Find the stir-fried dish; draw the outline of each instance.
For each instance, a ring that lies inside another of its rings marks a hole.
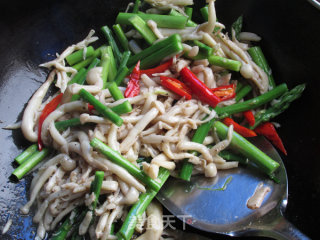
[[[305,85],[299,85],[289,91],[285,83],[277,84],[258,44],[261,38],[256,34],[242,31],[242,16],[233,24],[228,34],[225,26],[217,20],[214,0],[209,0],[207,5],[200,9],[192,8],[193,0],[137,1],[129,4],[126,11],[119,13],[111,30],[107,25],[100,28],[106,39],[99,45],[93,29],[85,39],[69,47],[51,61],[40,65],[51,70],[47,79],[33,95],[24,111],[20,129],[27,140],[34,143],[15,159],[19,165],[12,174],[19,179],[29,173],[33,175],[28,203],[21,207],[21,214],[28,214],[33,205],[36,211],[33,220],[38,225],[36,237],[43,240],[48,232],[52,239],[152,239],[164,239],[161,205],[153,199],[169,176],[189,181],[192,175],[200,174],[213,179],[219,171],[237,167],[241,164],[253,163],[262,172],[276,181],[274,173],[280,165],[244,139],[261,135],[265,136],[286,155],[286,150],[276,131],[277,124],[270,121],[282,112],[303,92]],[[260,194],[247,203],[254,208],[258,208],[268,190],[260,190]],[[204,22],[200,24],[192,16],[192,11],[201,13]],[[57,89],[55,94],[44,100],[48,90],[53,84]]]

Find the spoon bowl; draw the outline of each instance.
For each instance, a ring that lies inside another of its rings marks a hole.
[[[279,239],[309,239],[285,219],[282,214],[286,208],[288,196],[288,186],[286,170],[280,156],[270,143],[262,137],[256,137],[251,142],[281,165],[274,176],[279,180],[278,184],[261,173],[253,165],[241,166],[236,169],[224,170],[220,170],[216,178],[206,178],[202,176],[195,176],[188,182],[181,180],[170,178],[158,194],[157,199],[173,214],[186,223],[196,228],[204,231],[223,234],[233,236],[264,236]],[[254,193],[260,182],[267,186],[272,190],[266,196],[260,208],[256,210],[251,210],[246,206],[248,200]]]

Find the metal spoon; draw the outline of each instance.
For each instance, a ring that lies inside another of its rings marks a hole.
[[[201,177],[202,176],[193,177],[190,182],[170,178],[158,194],[157,199],[175,216],[194,227],[204,231],[223,234],[233,236],[263,236],[278,239],[310,239],[302,233],[284,218],[282,213],[286,208],[288,196],[287,177],[286,171],[283,163],[278,153],[268,141],[261,137],[253,139],[253,143],[273,159],[281,164],[275,176],[280,180],[279,184],[267,178],[252,167],[248,166],[230,170],[220,170],[217,177],[212,179]],[[247,200],[253,195],[257,186],[261,181],[265,185],[269,186],[271,190],[265,198],[261,207],[255,211],[246,207]],[[224,191],[220,189],[231,176],[233,178]]]

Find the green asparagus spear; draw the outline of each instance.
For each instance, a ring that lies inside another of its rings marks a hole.
[[[194,8],[189,7],[185,7],[185,12],[188,17],[189,21],[190,20],[192,19],[193,9]]]
[[[15,160],[19,165],[23,163],[26,160],[34,153],[36,152],[38,147],[37,148],[37,144],[34,144],[30,146],[24,151],[15,158]]]
[[[186,24],[186,27],[195,27],[198,25],[190,19],[192,18],[190,17],[189,17]],[[177,11],[173,9],[171,9],[171,11],[169,13],[170,16],[183,16],[182,14]],[[191,13],[192,15],[192,12]]]
[[[74,118],[70,119],[57,122],[55,122],[55,127],[56,127],[58,131],[62,131],[65,130],[70,127],[77,126],[81,125],[80,119],[78,118]]]
[[[122,55],[113,36],[112,33],[112,32],[108,26],[103,26],[101,29],[101,30],[107,39],[109,44],[111,47],[112,51],[114,54],[116,64],[117,66],[120,62]]]
[[[242,62],[237,61],[222,57],[213,55],[209,56],[208,60],[211,65],[219,66],[233,71],[240,71],[241,63]]]
[[[136,15],[134,16],[129,18],[128,20],[141,35],[146,41],[150,46],[155,40],[156,42],[157,38],[157,37],[149,27],[147,23],[140,17]]]
[[[37,151],[35,152],[25,161],[17,168],[14,170],[12,174],[18,178],[19,180],[26,174],[30,171],[39,163],[50,153],[49,149],[45,148],[43,148],[42,151]]]
[[[106,46],[102,46],[100,47],[94,51],[94,54],[90,57],[72,66],[74,68],[78,71],[82,68],[86,67],[87,66],[95,59],[101,55],[101,49],[105,47]]]
[[[214,122],[214,119],[203,124],[199,127],[197,129],[193,137],[192,136],[192,141],[198,143],[203,143],[204,140],[211,128]],[[193,164],[189,162],[188,163],[188,159],[185,159],[181,170],[180,173],[180,178],[187,181],[190,181],[191,176],[193,169]],[[192,153],[196,154],[198,153],[194,152]]]
[[[243,16],[241,15],[232,25],[232,29],[234,29],[236,38],[239,39],[239,35],[242,29],[243,21]]]
[[[80,214],[80,210],[79,208],[75,208],[70,215],[63,223],[56,232],[52,234],[52,236],[51,240],[64,240],[66,239],[68,234],[71,230],[74,224],[74,223],[79,216]]]
[[[132,236],[137,222],[137,218],[141,217],[152,200],[156,195],[158,191],[155,191],[149,188],[148,187],[147,191],[139,196],[139,200],[132,206],[128,214],[127,215],[125,220],[121,228],[117,234],[119,240],[120,239],[130,240]],[[161,168],[160,168],[158,176],[158,180],[161,188],[165,182],[168,178],[170,174],[170,173],[167,169]]]
[[[113,28],[116,35],[122,47],[125,51],[129,51],[129,45],[128,40],[120,25],[121,24],[115,24],[117,25],[113,25]]]
[[[230,144],[230,148],[234,149],[239,152],[246,157],[251,161],[256,164],[259,168],[261,170],[267,174],[270,175],[279,167],[279,163],[277,163],[256,147],[240,135],[235,132],[233,132],[233,134],[232,139]],[[218,121],[215,121],[213,125],[213,129],[218,135],[220,139],[225,139],[227,136],[228,131],[228,127],[222,123]]]
[[[217,107],[214,109],[219,116],[219,118],[224,118],[233,114],[236,113],[242,112],[256,108],[271,101],[272,100],[280,96],[288,90],[286,84],[282,84],[270,91],[253,99],[240,103],[235,104],[225,107]],[[195,134],[193,138],[196,138],[202,140],[200,143],[204,140],[205,137],[208,133],[213,123],[214,119],[202,125],[197,129]],[[193,165],[185,160],[180,173],[180,178],[189,181],[193,170]]]
[[[169,45],[177,42],[181,42],[181,38],[180,35],[176,34],[173,35],[163,40],[158,42],[151,46],[145,49],[139,53],[135,55],[130,57],[128,61],[127,65],[129,68],[135,65],[140,60],[142,60],[155,53]]]
[[[129,23],[129,18],[133,16],[138,16],[147,22],[148,20],[152,20],[156,22],[158,27],[162,28],[166,28],[181,29],[185,28],[186,24],[188,18],[184,16],[171,16],[154,14],[136,13],[119,13],[116,19],[116,23],[123,25],[131,25],[130,21]]]
[[[111,63],[111,60],[108,51],[107,47],[101,50],[101,60],[100,65],[102,68],[101,77],[103,82],[103,86],[104,90],[106,88],[108,79],[109,71],[111,71],[110,67]]]
[[[165,58],[172,57],[177,54],[183,51],[183,47],[181,42],[179,41],[174,41],[167,46],[154,53],[147,57],[141,60],[140,64],[140,68],[142,69],[146,69],[154,66],[158,64]]]
[[[222,158],[228,161],[236,161],[240,163],[245,164],[245,165],[248,164],[248,158],[245,157],[237,154],[235,154],[229,151],[225,150],[224,150],[219,153],[219,154]]]
[[[77,73],[68,83],[68,85],[76,83],[80,84],[79,83],[79,82],[86,78],[87,70],[85,68],[81,68]]]
[[[125,66],[122,70],[123,71],[118,71],[118,73],[114,81],[118,86],[121,85],[126,76],[129,75],[130,70]]]
[[[127,113],[132,111],[132,107],[128,100],[122,103],[112,108],[111,108],[114,112],[118,114],[122,114]],[[124,97],[122,93],[115,82],[113,82],[108,85],[108,89],[113,98],[117,101],[117,100],[124,99]]]
[[[236,95],[236,99],[235,97],[236,102],[238,102],[242,99],[248,94],[251,92],[252,88],[250,85],[246,85],[242,87]]]
[[[219,117],[220,118],[224,118],[236,113],[238,113],[253,109],[254,109],[267,103],[274,99],[279,97],[283,94],[288,91],[287,84],[283,83],[272,90],[261,95],[255,98],[239,103],[238,103],[224,107],[216,107],[215,110]]]
[[[273,77],[272,72],[264,55],[261,48],[259,46],[255,46],[248,49],[248,53],[249,53],[253,60],[258,66],[262,68],[267,75],[269,80],[269,84],[271,88],[277,87],[276,86],[275,81]]]
[[[151,178],[142,171],[137,167],[126,159],[119,153],[108,146],[106,145],[98,139],[97,138],[93,138],[90,143],[90,145],[94,148],[98,150],[110,160],[122,167],[124,168],[132,175],[152,189],[152,190],[157,191],[160,189],[161,185],[156,181]]]
[[[84,100],[88,102],[92,105],[94,106],[95,110],[97,110],[103,117],[107,118],[111,121],[118,126],[121,126],[123,122],[123,120],[119,115],[114,112],[109,108],[103,104],[98,100],[91,94],[84,89],[81,89],[79,94]]]
[[[269,108],[258,113],[255,117],[255,125],[251,128],[253,129],[255,128],[263,122],[266,122],[273,118],[277,116],[288,108],[292,102],[300,97],[306,86],[306,84],[300,84],[295,87],[289,91],[285,93]]]
[[[134,5],[132,13],[133,12],[134,13],[138,13],[141,2],[141,0],[136,0]]]
[[[77,79],[77,81],[73,83],[77,83],[82,85],[84,84],[86,80],[86,76],[90,69],[91,69],[97,66],[100,62],[101,61],[97,58],[93,59],[85,73],[80,77],[82,78]],[[79,99],[80,99],[80,95],[78,94],[76,94],[72,96],[71,101],[75,101]],[[70,81],[71,82],[73,79]]]
[[[201,7],[200,11],[204,21],[208,21],[208,6],[206,6],[202,8]]]
[[[94,212],[96,208],[100,194],[101,189],[103,180],[104,178],[104,172],[102,171],[96,171],[94,180],[91,184],[90,191],[92,194],[93,192],[95,196],[94,200],[91,205],[91,209],[90,210]]]
[[[108,73],[108,81],[114,81],[115,78],[117,74],[117,65],[116,60],[114,56],[113,51],[111,46],[108,46],[107,48],[107,52],[109,56],[110,62],[110,67]]]
[[[86,47],[86,51],[85,49],[81,49],[73,53],[66,57],[66,60],[70,66],[71,66],[83,60],[87,59],[87,58],[92,56],[93,55],[95,50],[94,49],[92,46],[88,46],[90,47]]]

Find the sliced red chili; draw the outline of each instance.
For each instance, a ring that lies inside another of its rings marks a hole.
[[[241,135],[241,136],[246,137],[254,137],[258,135],[252,130],[242,126],[235,122],[233,119],[229,118],[225,118],[223,121],[224,124],[228,126],[233,125],[234,129],[234,131]]]
[[[139,85],[141,73],[140,70],[140,62],[139,60],[129,77],[129,81],[126,89],[124,94],[126,98],[133,97],[137,96],[140,92],[140,85]]]
[[[249,110],[244,112],[243,113],[243,114],[245,118],[249,124],[250,126],[254,126],[255,122],[255,118],[254,115],[251,110]]]
[[[194,73],[186,67],[184,67],[180,72],[181,77],[184,82],[191,90],[194,95],[200,100],[208,104],[212,107],[216,107],[216,105],[220,102],[220,98],[215,95],[207,86],[194,75]]]
[[[266,122],[261,124],[257,127],[256,127],[254,131],[259,134],[264,136],[268,139],[280,150],[286,155],[287,155],[287,152],[280,137],[279,136],[273,124],[269,122]]]
[[[140,71],[141,75],[143,74],[147,74],[145,75],[151,76],[156,73],[162,73],[169,69],[173,62],[173,59],[171,59],[166,62],[156,67],[151,69],[141,70]]]
[[[91,114],[95,109],[94,106],[88,103],[88,110]]]
[[[229,100],[235,97],[236,96],[235,85],[236,84],[232,84],[224,86],[223,86],[211,89],[215,95],[219,97],[221,101],[224,101]]]
[[[182,82],[176,79],[164,76],[160,76],[161,84],[168,89],[177,94],[180,96],[184,97],[188,100],[190,100],[192,98],[191,94],[191,90]]]
[[[44,121],[50,113],[54,111],[60,103],[62,99],[63,95],[63,93],[61,93],[58,95],[49,102],[44,108],[39,118],[38,129],[38,148],[41,152],[43,145],[41,137],[41,133],[42,125]]]

